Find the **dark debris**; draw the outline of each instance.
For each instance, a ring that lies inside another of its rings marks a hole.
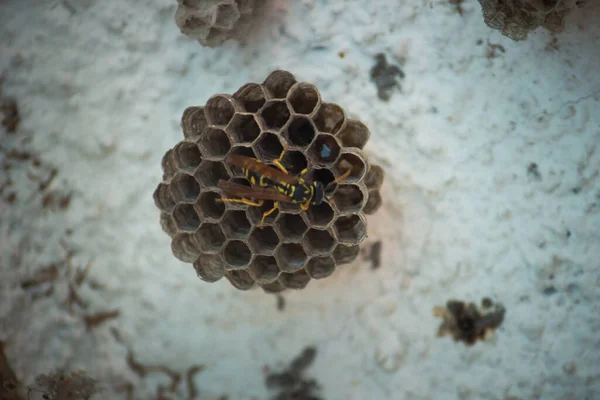
[[[8,133],[14,133],[18,128],[20,121],[20,117],[17,103],[14,99],[10,98],[2,98],[0,101],[0,116],[2,125],[5,127]]]
[[[179,395],[183,382],[187,388],[187,393],[186,400],[192,400],[200,398],[198,389],[195,385],[194,380],[196,374],[200,373],[205,369],[205,365],[194,365],[190,367],[184,372],[176,371],[164,364],[150,365],[143,364],[136,359],[133,353],[129,351],[126,360],[127,364],[132,371],[141,378],[145,378],[147,375],[158,373],[166,375],[170,380],[170,384],[166,386],[162,385],[158,385],[155,396],[152,400],[160,400],[171,399],[170,395],[179,396],[176,398],[181,398]],[[135,387],[131,383],[127,383],[119,388],[121,392],[125,392],[127,396],[134,398]]]
[[[265,383],[268,388],[280,391],[276,395],[272,396],[270,400],[323,400],[315,392],[319,391],[319,386],[315,379],[305,378],[303,375],[305,371],[313,363],[316,356],[316,347],[306,347],[300,355],[295,358],[283,372],[275,373],[269,373],[266,377]]]
[[[372,268],[373,270],[378,269],[381,265],[381,263],[382,241],[376,241],[376,242],[372,244],[370,251],[369,258],[372,264]]]
[[[283,311],[285,308],[286,302],[285,304],[285,299],[281,294],[277,293],[276,292],[277,306],[277,310],[279,311]]]
[[[530,163],[527,169],[527,173],[530,179],[533,180],[540,181],[542,178],[540,171],[539,173],[538,165],[535,163]]]
[[[398,65],[388,64],[385,54],[379,52],[375,57],[375,64],[370,71],[370,78],[376,85],[379,98],[384,101],[389,101],[393,92],[396,88],[401,89],[399,80],[403,79],[405,75]]]
[[[44,393],[43,398],[50,400],[86,400],[91,399],[93,395],[99,393],[101,389],[97,381],[87,376],[81,371],[68,373],[60,370],[57,370],[47,375],[41,375],[36,378],[35,382],[36,386],[34,390]]]
[[[485,339],[486,335],[500,326],[503,322],[506,311],[502,304],[498,303],[494,304],[492,300],[488,298],[483,298],[481,307],[477,307],[474,303],[467,303],[455,300],[449,300],[446,304],[446,308],[438,306],[434,307],[434,315],[444,319],[438,331],[438,337],[449,335],[453,337],[456,342],[461,341],[468,345],[473,345],[479,340]]]

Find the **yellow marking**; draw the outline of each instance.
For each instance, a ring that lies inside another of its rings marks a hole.
[[[223,198],[221,199],[217,199],[216,202],[231,203],[240,203],[249,205],[254,206],[262,206],[264,203],[263,199],[257,202],[254,202],[250,200],[242,198],[242,199],[227,198]]]
[[[280,169],[281,171],[287,175],[289,173],[285,167],[283,166],[279,160],[274,160],[273,163],[276,167]]]
[[[260,229],[263,229],[264,224],[264,220],[278,208],[278,202],[274,202],[274,204],[273,208],[263,214],[260,224]]]
[[[255,177],[253,176],[251,177],[250,178],[251,184],[254,185],[256,184]]]
[[[260,178],[259,184],[261,185],[259,186],[265,186],[265,185],[264,181],[265,177],[263,174]]]

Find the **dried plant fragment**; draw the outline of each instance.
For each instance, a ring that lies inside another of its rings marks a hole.
[[[101,388],[96,380],[86,376],[82,371],[73,372],[69,374],[59,370],[57,370],[47,375],[40,375],[35,379],[36,389],[44,393],[43,398],[51,400],[88,400],[95,394],[100,392]]]
[[[17,104],[15,100],[11,98],[2,98],[0,101],[0,116],[2,125],[5,127],[8,133],[14,133],[17,129],[19,125],[20,121],[20,117],[18,108]]]
[[[9,363],[4,351],[5,343],[0,340],[0,399],[5,400],[23,400],[23,397],[18,392],[20,384],[12,368]]]
[[[105,312],[100,312],[93,314],[86,315],[83,317],[87,329],[90,330],[104,323],[105,322],[118,317],[120,313],[119,310],[113,310]]]
[[[486,335],[492,332],[502,324],[505,314],[505,308],[499,303],[495,304],[488,298],[483,298],[481,307],[477,307],[474,303],[466,303],[461,301],[453,300],[448,301],[445,308],[438,306],[434,307],[434,315],[444,319],[438,331],[437,337],[449,335],[453,337],[455,341],[461,341],[468,345],[474,345],[476,341],[485,339]]]

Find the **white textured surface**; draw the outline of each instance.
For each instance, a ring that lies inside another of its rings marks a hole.
[[[308,372],[322,384],[325,400],[382,399],[591,399],[600,392],[600,34],[600,6],[592,4],[568,17],[566,32],[556,37],[557,50],[551,44],[553,37],[540,29],[518,44],[485,27],[476,1],[463,5],[463,16],[443,1],[335,1],[278,1],[256,40],[244,46],[231,42],[217,49],[206,49],[180,35],[173,20],[174,2],[154,0],[8,1],[0,2],[0,67],[5,79],[3,92],[18,99],[22,120],[18,134],[0,144],[32,136],[31,148],[60,171],[53,185],[75,192],[67,212],[44,212],[26,194],[35,189],[24,175],[15,184],[20,195],[12,206],[0,201],[0,340],[7,340],[7,353],[19,376],[28,381],[56,366],[87,369],[88,374],[110,383],[102,398],[125,398],[111,394],[112,386],[131,381],[136,387],[136,398],[149,399],[165,376],[151,373],[141,380],[124,361],[129,348],[143,364],[165,364],[179,372],[195,364],[207,365],[194,381],[204,395],[228,394],[230,399],[267,398],[261,366],[286,363],[308,344],[319,347],[316,362]],[[369,219],[369,241],[383,239],[383,266],[375,272],[360,261],[287,297],[285,312],[276,311],[274,298],[257,291],[237,292],[226,280],[211,285],[198,281],[191,266],[179,262],[171,255],[168,236],[161,231],[151,195],[161,176],[160,159],[181,137],[178,120],[185,106],[203,104],[213,93],[231,93],[248,81],[261,81],[275,68],[289,69],[299,79],[317,84],[325,101],[335,102],[372,129],[367,152],[388,171],[384,192],[385,207]],[[487,295],[505,304],[508,314],[494,341],[470,347],[434,337],[439,323],[432,315],[432,307],[452,298],[477,301]],[[18,283],[62,255],[60,239],[77,252],[73,264],[93,263],[90,276],[102,289],[82,285],[80,293],[90,307],[69,312],[64,304],[68,293],[65,277],[58,279],[53,296],[37,300]],[[380,102],[368,75],[377,52],[385,52],[392,63],[402,59],[406,78],[389,103]],[[118,308],[121,315],[87,333],[82,314]],[[487,40],[506,49],[495,58],[486,57]],[[541,181],[527,174],[528,164],[537,162]],[[110,327],[118,329],[123,343],[116,341]],[[556,290],[552,295],[542,294],[551,284]],[[567,373],[569,363],[575,363],[576,372]]]

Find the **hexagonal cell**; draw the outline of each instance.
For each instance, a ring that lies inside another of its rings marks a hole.
[[[175,20],[178,27],[180,28],[181,32],[200,41],[206,38],[210,29],[211,15],[206,12],[206,10],[202,10],[202,11],[190,9],[182,2],[180,7],[178,7],[175,13]],[[202,42],[207,44],[206,42]]]
[[[336,247],[333,253],[334,259],[337,265],[349,263],[356,259],[360,251],[359,245],[348,246],[348,245],[341,244]]]
[[[246,145],[238,145],[233,147],[227,155],[233,154],[237,154],[245,156],[252,158],[257,158],[252,148]],[[226,167],[231,176],[238,178],[246,178],[240,167],[225,162]],[[226,155],[225,160],[228,159]]]
[[[202,149],[205,156],[210,157],[224,157],[231,148],[231,144],[229,139],[227,135],[224,130],[210,127],[206,129],[199,141],[199,144]]]
[[[248,272],[255,281],[260,284],[268,284],[276,281],[279,276],[280,272],[276,261],[274,257],[270,256],[257,256],[252,262],[249,268],[248,267]]]
[[[253,147],[257,156],[261,161],[266,162],[276,159],[278,159],[281,154],[283,147],[277,135],[273,133],[267,132],[263,132],[258,139],[254,144]]]
[[[225,168],[224,164],[221,162],[204,160],[197,169],[195,173],[195,178],[205,187],[211,187],[216,188],[219,180],[227,180],[230,178],[229,174]]]
[[[297,290],[305,288],[308,283],[309,283],[311,279],[309,275],[303,269],[294,273],[282,273],[278,281],[285,287],[291,289],[297,289]]]
[[[368,199],[363,209],[363,212],[368,215],[374,213],[381,207],[382,203],[382,199],[380,191],[377,189],[373,189],[368,192]]]
[[[275,281],[275,282],[267,284],[260,285],[260,286],[263,290],[266,293],[273,294],[282,292],[286,289],[279,281]]]
[[[314,169],[310,175],[310,180],[313,181],[317,181],[322,183],[325,188],[335,180],[333,172],[332,173],[330,169],[324,168],[320,168],[318,169]]]
[[[222,255],[225,262],[226,263],[225,268],[228,270],[240,270],[246,268],[249,264],[252,258],[252,254],[249,248],[243,241],[239,240],[233,240],[228,242],[223,250]]]
[[[284,272],[294,272],[303,268],[307,259],[307,255],[302,246],[297,243],[283,243],[276,249],[275,256],[280,270]]]
[[[290,73],[286,71],[282,70],[276,70],[267,77],[263,83],[263,87],[266,91],[269,98],[277,98],[282,99],[286,97],[289,90],[296,82],[294,76]]]
[[[304,235],[308,227],[300,215],[288,214],[281,214],[281,216],[276,220],[275,225],[276,229],[277,229],[282,240],[287,242],[290,241],[299,242]]]
[[[263,206],[248,206],[246,213],[248,219],[253,226],[259,226],[264,213],[272,209],[274,204],[272,201],[264,201]],[[277,209],[265,218],[264,225],[271,225],[277,216],[279,212]]]
[[[161,161],[161,165],[163,172],[163,180],[167,180],[172,178],[175,174],[177,172],[177,168],[175,164],[174,157],[174,150],[170,148],[164,155]]]
[[[168,184],[163,182],[158,185],[154,193],[153,192],[153,197],[156,207],[165,212],[171,212],[176,204],[173,198]]]
[[[267,130],[278,131],[286,124],[290,117],[290,113],[285,101],[270,101],[264,105],[258,115],[258,120],[263,130]]]
[[[333,170],[337,177],[344,175],[350,169],[350,175],[341,181],[345,183],[355,183],[361,180],[365,175],[367,168],[368,168],[364,157],[361,153],[347,149],[344,150],[346,151],[342,153],[333,167]]]
[[[305,269],[307,273],[311,278],[316,279],[321,279],[329,276],[333,273],[335,269],[336,263],[332,256],[327,257],[319,257],[311,258],[308,263]]]
[[[218,94],[220,95],[215,95],[209,98],[204,108],[204,110],[207,120],[210,125],[226,126],[231,121],[235,113],[235,103],[233,98],[227,95]]]
[[[311,120],[306,117],[296,117],[287,125],[285,135],[289,142],[293,145],[300,147],[305,147],[309,145],[313,140],[316,134],[316,128],[313,124]]]
[[[204,111],[204,107],[197,107],[193,106],[185,109],[183,113],[181,121],[181,125],[185,139],[186,138],[200,135],[208,125],[208,122],[205,115]]]
[[[357,215],[351,215],[349,216],[344,216],[340,217],[335,221],[334,226],[337,237],[340,243],[350,245],[354,245],[360,243],[366,236],[366,222]]]
[[[255,4],[255,0],[236,0],[237,5],[240,13],[243,14],[252,13],[253,9],[257,6]]]
[[[350,185],[341,184],[337,188],[333,196],[334,205],[340,213],[356,213],[361,211],[365,203],[366,194],[363,194],[361,188],[355,185]]]
[[[196,211],[195,210],[193,205],[180,203],[175,206],[172,214],[174,222],[178,229],[182,231],[191,232],[195,231],[200,225],[200,220]]]
[[[218,254],[222,246],[226,239],[219,224],[211,223],[203,223],[200,227],[194,234],[194,239],[198,246],[204,254]]]
[[[260,135],[261,130],[253,114],[236,114],[231,122],[227,127],[226,130],[232,137],[235,143],[241,143],[250,144]]]
[[[197,247],[193,239],[193,236],[187,233],[180,233],[174,237],[171,243],[171,247],[173,255],[181,261],[189,263],[193,263],[197,259],[201,252]]]
[[[177,144],[174,149],[174,160],[176,167],[182,170],[190,172],[194,170],[198,166],[202,160],[202,158],[197,143],[184,141]]]
[[[255,154],[253,149],[248,145],[236,145],[230,150],[229,154],[237,154],[242,155],[253,158],[256,158],[256,154]]]
[[[204,281],[211,283],[215,282],[219,280],[225,275],[225,271],[222,259],[218,255],[204,254],[196,260],[193,264],[199,278]]]
[[[205,220],[209,220],[216,221],[220,219],[224,213],[226,208],[224,203],[217,201],[222,198],[218,193],[210,191],[201,194],[198,200],[194,206],[200,217]]]
[[[221,223],[221,225],[225,234],[228,239],[246,239],[249,235],[251,226],[249,222],[245,212],[241,210],[230,210],[226,212],[226,213]]]
[[[308,157],[312,160],[315,165],[326,166],[330,165],[335,162],[340,152],[341,148],[340,144],[334,136],[330,134],[319,134],[308,150],[307,153]]]
[[[232,97],[235,99],[240,109],[246,112],[251,113],[255,113],[264,105],[265,101],[265,95],[262,88],[260,84],[254,83],[247,83],[240,88]]]
[[[170,237],[174,237],[177,233],[177,229],[173,220],[170,214],[163,212],[160,215],[160,221],[161,227]]]
[[[354,147],[362,149],[365,145],[369,139],[370,135],[370,131],[362,122],[355,120],[348,120],[345,127],[337,134],[338,139],[342,142],[343,146],[348,147]]]
[[[278,206],[281,213],[290,214],[299,214],[303,211],[302,210],[299,204],[297,204],[289,202],[280,202]]]
[[[324,202],[319,205],[311,205],[308,209],[306,213],[311,227],[325,229],[331,224],[333,220],[335,215],[334,211],[330,205]]]
[[[365,177],[365,184],[368,189],[380,189],[382,185],[385,176],[385,172],[381,166],[375,164],[371,164],[367,173]]]
[[[333,250],[336,243],[335,239],[333,237],[328,231],[324,230],[310,229],[306,234],[303,240],[304,247],[307,253],[312,256],[317,255],[329,255]]]
[[[234,287],[240,290],[249,290],[256,284],[252,278],[247,271],[241,270],[232,270],[225,272],[225,276],[230,282]]]
[[[327,133],[336,134],[344,125],[346,121],[346,117],[342,108],[336,104],[330,103],[322,103],[318,111],[313,120],[318,130],[323,133]]]
[[[213,27],[228,30],[234,29],[233,28],[240,17],[240,14],[238,10],[237,5],[233,4],[222,4],[217,4],[217,8],[214,11],[212,22]]]
[[[198,197],[200,193],[200,186],[194,177],[190,175],[183,173],[178,173],[172,180],[170,186],[171,195],[173,200],[177,203],[182,202],[191,203],[195,202]]]
[[[272,255],[276,247],[279,243],[279,238],[276,233],[272,227],[265,227],[262,229],[254,229],[250,236],[249,241],[249,245],[252,251],[257,254],[266,255]]]
[[[287,170],[290,174],[295,175],[299,174],[300,172],[308,167],[308,162],[304,154],[300,151],[286,151],[286,152],[283,158],[282,163]]]
[[[317,89],[314,85],[308,83],[300,82],[291,87],[287,96],[287,100],[292,111],[297,114],[303,114],[307,115],[312,114],[319,105],[320,101],[320,95]]]

